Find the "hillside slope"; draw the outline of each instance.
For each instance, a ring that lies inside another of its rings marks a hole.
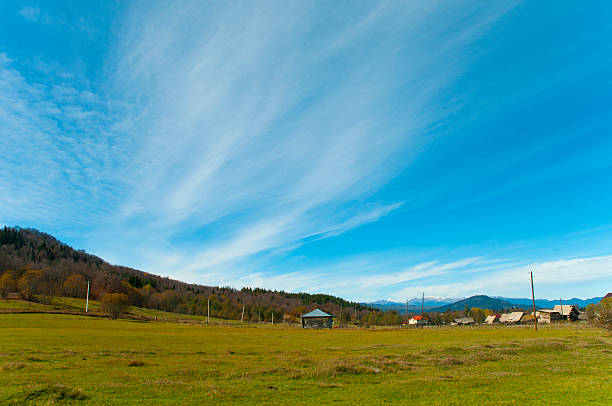
[[[30,280],[33,295],[85,297],[86,281],[91,281],[91,298],[99,299],[106,293],[113,292],[124,293],[129,296],[132,305],[186,314],[202,315],[207,313],[209,302],[211,315],[228,319],[241,319],[243,310],[245,320],[280,320],[284,315],[295,316],[315,306],[334,314],[339,314],[341,308],[345,310],[344,320],[349,320],[356,315],[360,318],[369,316],[370,310],[365,306],[326,294],[291,293],[254,288],[237,289],[185,283],[127,267],[112,265],[100,258],[64,244],[52,236],[35,230],[16,227],[4,227],[0,232],[0,276],[8,270],[13,280],[23,280],[26,275]]]

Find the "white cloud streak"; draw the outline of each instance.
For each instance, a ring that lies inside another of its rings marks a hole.
[[[380,253],[358,256],[319,266],[295,266],[292,272],[283,273],[262,271],[235,277],[226,274],[224,281],[226,286],[274,286],[279,289],[316,293],[333,291],[346,298],[359,301],[371,301],[383,298],[402,302],[410,298],[419,297],[423,291],[429,297],[465,297],[480,294],[513,297],[530,297],[529,271],[534,271],[537,297],[556,297],[560,295],[566,297],[589,296],[581,292],[592,291],[592,286],[611,282],[612,256],[580,257],[528,263],[516,260],[499,260],[483,258],[468,258],[447,262],[438,261],[418,262],[404,269],[400,268],[403,262],[414,262],[414,258],[403,258],[396,253],[389,255]]]
[[[119,24],[113,55],[109,55],[103,86],[96,89],[62,70],[47,67],[44,84],[18,71],[7,55],[0,54],[0,119],[3,148],[0,152],[0,198],[5,222],[23,219],[52,222],[67,221],[85,225],[106,259],[201,283],[261,286],[291,290],[333,291],[351,298],[372,298],[390,291],[396,299],[419,293],[425,284],[429,294],[440,296],[472,293],[519,291],[527,265],[513,261],[497,261],[481,256],[448,261],[415,262],[397,254],[393,258],[361,256],[327,266],[275,266],[277,259],[307,241],[336,236],[383,217],[420,199],[406,194],[403,201],[372,201],[372,196],[402,170],[409,166],[426,143],[422,134],[463,106],[459,99],[439,104],[438,95],[470,67],[466,52],[514,3],[478,9],[458,3],[383,3],[351,8],[324,8],[305,3],[186,3],[135,3]],[[567,280],[604,278],[610,257],[592,257],[530,264],[538,269],[538,281],[555,284],[559,275]],[[42,13],[24,9],[21,15],[34,21]],[[462,282],[444,283],[459,278]]]
[[[306,239],[335,236],[392,212],[403,203],[398,201],[369,203],[367,199],[411,161],[423,142],[416,136],[446,112],[432,109],[437,91],[458,76],[466,64],[456,55],[489,27],[508,8],[498,7],[479,13],[463,8],[443,12],[436,4],[418,5],[381,4],[355,8],[347,15],[345,9],[326,10],[303,3],[261,3],[257,5],[184,2],[179,7],[161,3],[135,7],[123,20],[118,50],[108,71],[114,79],[109,89],[115,99],[128,101],[131,107],[124,113],[137,149],[127,173],[133,174],[124,204],[111,223],[135,222],[149,234],[172,242],[187,234],[214,229],[215,235],[171,255],[172,273],[204,271],[275,250],[296,248]],[[463,19],[475,22],[455,29],[450,42],[446,29]],[[409,87],[412,95],[395,101],[397,86]],[[140,265],[156,270],[159,259]],[[434,76],[429,67],[447,65]],[[367,61],[358,56],[363,47],[368,49]]]

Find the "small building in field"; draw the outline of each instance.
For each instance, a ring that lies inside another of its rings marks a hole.
[[[309,328],[320,329],[327,328],[332,329],[332,315],[328,314],[324,312],[319,309],[314,310],[301,316],[302,326],[304,328]]]
[[[492,315],[487,316],[485,320],[485,323],[491,325],[495,323],[499,323],[500,321],[500,316],[496,314],[492,314]]]
[[[420,326],[427,325],[430,323],[429,322],[428,318],[423,316],[417,315],[408,320],[408,324],[411,326]]]
[[[500,320],[501,323],[510,324],[517,324],[521,322],[523,317],[524,317],[524,313],[522,312],[513,312],[509,313],[506,313],[501,315]]]
[[[469,317],[464,317],[456,319],[455,319],[453,323],[450,324],[462,326],[467,325],[471,325],[475,324],[475,322],[473,318]]]
[[[559,312],[553,309],[543,309],[535,313],[537,314],[538,322],[539,322],[547,324],[551,324],[551,322],[556,321],[562,320],[561,316]]]
[[[580,312],[578,306],[576,305],[555,305],[554,308],[555,311],[559,312],[563,320],[570,320],[574,321],[578,320]]]

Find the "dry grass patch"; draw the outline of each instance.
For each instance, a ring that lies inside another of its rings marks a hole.
[[[2,367],[2,369],[6,371],[11,370],[17,370],[22,369],[26,367],[26,364],[22,362],[7,362],[9,363],[5,363]]]
[[[442,358],[436,359],[434,359],[434,364],[441,366],[447,366],[445,367],[451,366],[462,365],[465,363],[462,359],[452,356],[447,356]]]
[[[350,363],[343,363],[335,366],[330,371],[331,375],[356,374],[377,374],[381,372],[381,369],[373,366],[367,365],[358,365]]]
[[[88,397],[83,393],[81,389],[68,387],[60,384],[57,385],[49,386],[37,389],[31,390],[26,394],[25,399],[27,401],[39,401],[48,400],[55,401],[84,400]]]

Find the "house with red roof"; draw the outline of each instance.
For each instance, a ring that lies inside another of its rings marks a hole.
[[[427,317],[418,315],[409,319],[408,324],[412,326],[417,326],[428,325],[429,323],[429,321]]]

